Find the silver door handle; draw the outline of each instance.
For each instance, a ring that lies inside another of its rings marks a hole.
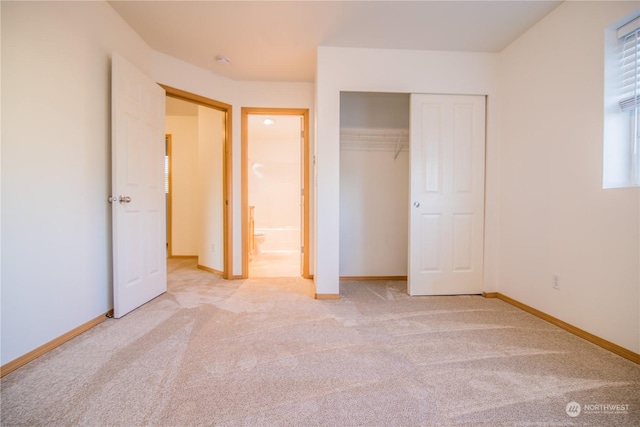
[[[129,196],[120,195],[118,199],[119,203],[121,204],[130,203],[131,201],[131,197]]]
[[[418,208],[420,205],[421,204],[417,201],[416,200],[413,204],[414,207]]]

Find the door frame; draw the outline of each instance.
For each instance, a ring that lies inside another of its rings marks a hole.
[[[167,257],[170,258],[173,256],[172,251],[172,168],[171,161],[172,163],[171,151],[172,135],[165,132],[165,136],[166,152],[165,154],[168,159],[167,173],[168,177],[168,192],[166,198],[167,207],[166,208],[166,222],[167,238],[166,236],[167,244]]]
[[[301,181],[304,203],[302,207],[303,224],[301,226],[303,252],[302,257],[302,277],[308,279],[312,278],[309,272],[310,247],[309,242],[309,212],[310,208],[309,185],[309,109],[303,108],[281,108],[241,107],[241,164],[242,184],[241,188],[242,248],[242,278],[248,278],[249,257],[248,250],[248,138],[248,115],[294,116],[301,116],[303,120],[303,131],[302,174]]]
[[[226,279],[232,278],[233,266],[233,239],[231,239],[233,226],[232,205],[231,201],[233,184],[232,175],[232,105],[158,83],[165,91],[167,96],[214,109],[224,113],[224,129],[225,133],[223,143],[223,187],[222,191],[223,195],[223,267],[222,277]]]

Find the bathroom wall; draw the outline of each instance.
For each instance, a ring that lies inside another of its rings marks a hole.
[[[249,115],[248,160],[248,198],[249,206],[254,206],[254,218],[256,232],[265,233],[267,237],[261,248],[262,252],[277,251],[300,251],[300,190],[301,186],[300,165],[301,157],[300,116],[276,116],[271,118],[276,122],[268,126],[263,123],[265,116],[257,115]]]
[[[342,92],[340,100],[340,277],[406,276],[408,259],[408,199],[409,177],[408,137],[409,119],[409,94],[395,93]]]

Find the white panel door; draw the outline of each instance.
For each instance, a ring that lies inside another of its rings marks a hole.
[[[113,233],[114,317],[118,318],[166,291],[166,220],[164,184],[165,124],[165,91],[120,56],[114,53],[112,60],[112,163]]]
[[[482,292],[484,224],[485,140],[485,96],[433,95],[417,95],[411,95],[410,178],[409,256],[408,291],[410,295],[437,295],[478,294]]]

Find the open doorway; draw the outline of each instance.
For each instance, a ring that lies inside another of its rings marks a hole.
[[[308,135],[305,131],[308,127],[308,109],[242,108],[242,162],[243,172],[242,205],[243,227],[243,277],[308,277],[308,232],[308,204],[306,200],[308,181]]]
[[[231,184],[230,173],[230,146],[231,106],[223,103],[164,86],[167,95],[166,132],[169,136],[167,150],[168,193],[167,226],[168,255],[172,257],[198,258],[198,268],[213,272],[227,278],[231,277],[231,222],[229,213],[228,190]]]
[[[405,93],[359,92],[340,92],[340,259],[339,271],[341,280],[407,280],[408,251],[409,183],[409,160],[410,96]]]

